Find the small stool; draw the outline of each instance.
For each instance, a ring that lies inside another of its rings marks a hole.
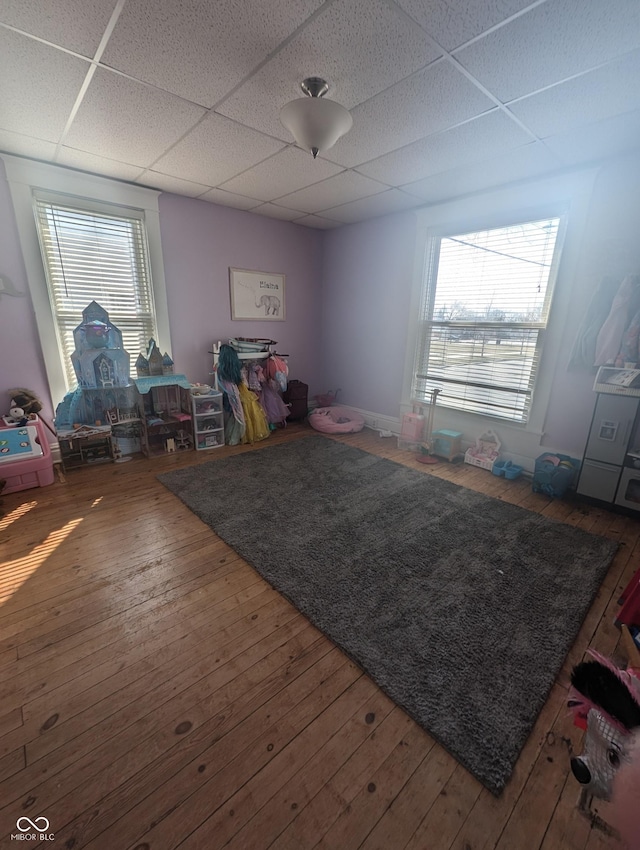
[[[448,461],[452,461],[458,456],[462,454],[461,443],[463,433],[446,429],[441,429],[433,432],[431,442],[431,454],[447,459]]]

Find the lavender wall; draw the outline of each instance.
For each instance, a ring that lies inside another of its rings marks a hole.
[[[290,375],[310,384],[310,391],[320,392],[320,357],[321,257],[323,233],[296,225],[179,196],[163,195],[160,199],[160,219],[173,355],[177,371],[185,373],[192,381],[209,382],[212,359],[208,353],[214,340],[224,340],[231,336],[268,337],[278,341],[278,351],[289,355]],[[25,297],[0,296],[0,416],[9,409],[8,387],[22,386],[35,390],[45,404],[44,413],[51,419],[58,399],[51,400],[19,240],[4,165],[0,158],[0,275],[11,278],[17,289],[26,293]],[[228,271],[229,266],[282,273],[286,275],[286,320],[282,322],[231,322]]]
[[[53,407],[49,392],[30,294],[16,227],[15,218],[3,162],[0,158],[0,276],[10,278],[16,289],[24,293],[24,297],[0,296],[0,415],[8,413],[10,398],[6,390],[16,387],[24,387],[34,391],[43,402],[43,414],[51,420]]]
[[[208,382],[212,358],[207,353],[214,341],[239,336],[275,339],[278,343],[277,350],[289,356],[290,377],[302,380],[310,385],[310,392],[318,392],[321,370],[320,329],[322,232],[253,214],[174,195],[163,195],[160,199],[160,220],[173,352],[176,370],[187,374],[192,381]],[[229,267],[252,269],[285,274],[286,321],[232,321],[230,316]]]
[[[339,399],[355,407],[393,417],[398,417],[403,375],[416,234],[415,215],[404,213],[327,232],[325,240],[322,326],[323,363],[326,389],[342,389]]]
[[[323,347],[325,351],[325,383],[344,388],[343,401],[374,414],[399,418],[416,237],[412,214],[405,213],[326,233],[324,261]],[[582,456],[594,404],[593,372],[570,372],[567,368],[574,339],[595,288],[604,274],[638,273],[640,269],[640,163],[636,156],[609,162],[600,168],[591,199],[575,279],[557,282],[570,288],[573,303],[562,333],[562,341],[554,369],[551,395],[542,436],[536,436],[535,445]],[[475,416],[475,425],[462,429],[469,440],[485,426],[487,421]],[[446,427],[446,411],[436,410],[436,427]],[[538,454],[530,441],[529,458]],[[515,453],[518,449],[513,435],[509,436]]]
[[[592,372],[573,371],[567,368],[578,327],[598,284],[604,276],[621,277],[627,274],[640,272],[640,160],[635,156],[612,161],[601,169],[595,184],[583,241],[583,252],[578,266],[576,291],[581,295],[574,305],[573,315],[564,335],[545,423],[545,443],[566,448],[567,452],[582,455],[595,403],[595,395],[592,390],[594,376]]]

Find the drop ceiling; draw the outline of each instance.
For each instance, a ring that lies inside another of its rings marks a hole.
[[[2,0],[0,7],[0,150],[317,228],[332,228],[640,149],[640,0],[326,0]],[[307,76],[321,76],[330,83],[329,97],[347,107],[353,115],[353,130],[316,160],[298,148],[278,119],[281,106],[300,95],[299,83]]]

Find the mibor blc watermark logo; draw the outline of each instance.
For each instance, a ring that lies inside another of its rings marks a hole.
[[[55,841],[54,833],[49,832],[50,824],[49,820],[45,816],[40,816],[33,819],[23,816],[16,821],[16,828],[18,832],[11,835],[11,840],[36,842],[39,841]]]

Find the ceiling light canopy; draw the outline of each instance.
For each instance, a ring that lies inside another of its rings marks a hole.
[[[349,131],[352,125],[352,118],[348,110],[339,104],[324,97],[329,88],[325,80],[317,77],[305,78],[301,85],[302,90],[307,96],[287,103],[281,110],[280,119],[283,124],[292,134],[300,147],[312,153],[314,160],[319,153],[332,147],[338,139]]]

